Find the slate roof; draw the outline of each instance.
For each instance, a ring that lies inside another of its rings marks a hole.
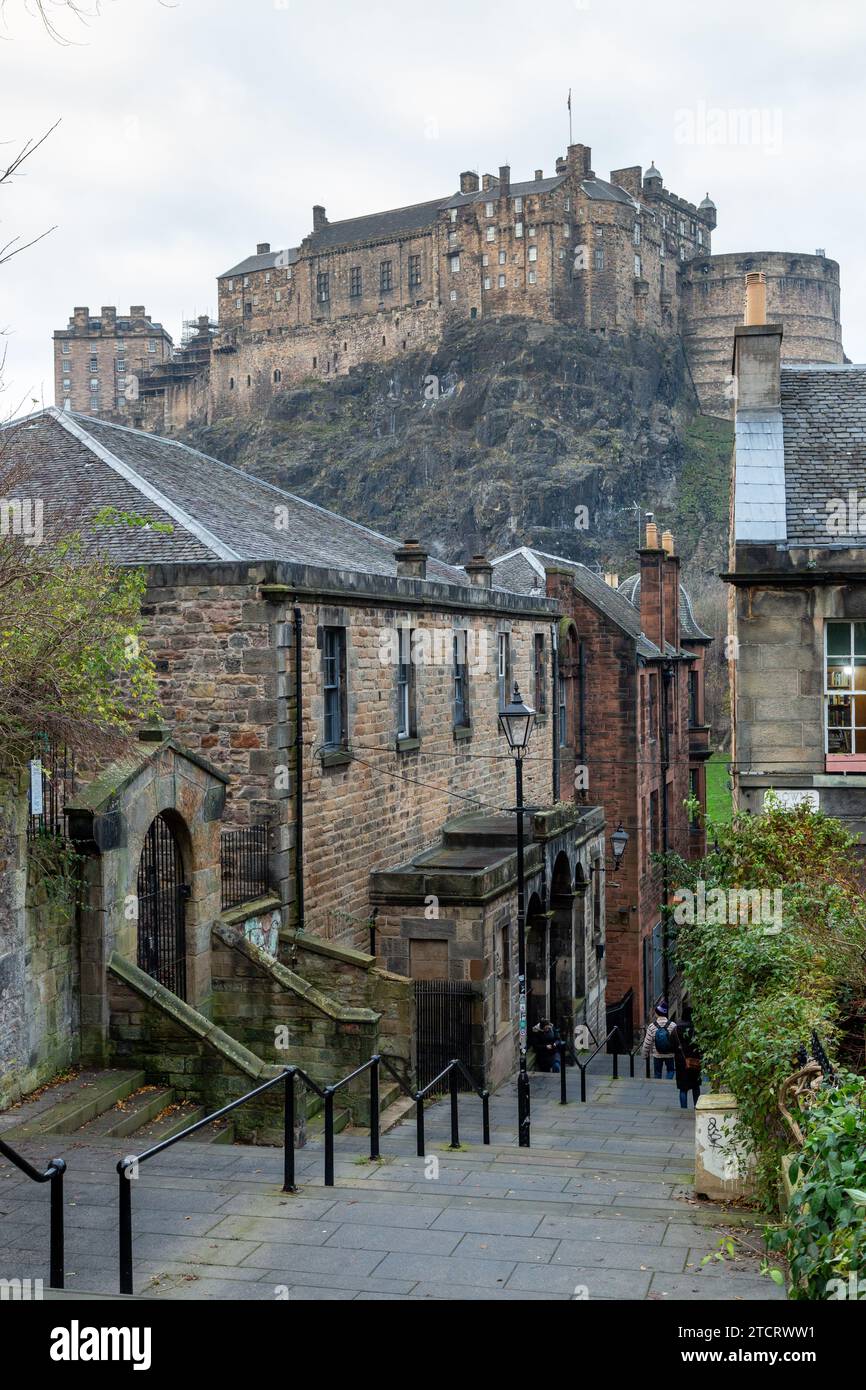
[[[440,210],[449,204],[449,198],[440,198],[428,202],[336,222],[328,224],[305,239],[305,245],[314,254],[341,246],[369,240],[389,239],[398,235],[425,229],[435,223]]]
[[[700,627],[695,618],[691,599],[685,587],[680,583],[680,620],[681,638],[686,640],[711,642],[713,638]],[[621,582],[617,592],[624,596],[635,609],[639,611],[641,582],[639,572]]]
[[[523,547],[491,560],[494,570],[493,587],[529,594],[545,591],[545,572],[547,568],[565,568],[570,571],[576,588],[585,598],[635,640],[638,654],[646,658],[660,658],[661,650],[641,632],[639,612],[622,592],[613,588],[586,566],[573,560],[543,552],[532,547]],[[674,648],[668,648],[668,655],[676,655]]]
[[[737,410],[735,423],[736,472],[734,506],[734,537],[737,542],[785,542],[787,534],[785,508],[785,474],[782,413],[777,409]]]
[[[288,265],[296,264],[300,258],[299,248],[288,248],[250,256],[217,277],[219,279],[239,276],[258,271],[284,267]]]
[[[826,525],[831,511],[826,504],[837,498],[847,503],[849,488],[861,497],[866,487],[866,365],[781,365],[781,417],[784,435],[784,492],[788,545],[809,545],[827,548],[835,542]]]
[[[183,444],[79,414],[49,408],[4,427],[4,464],[21,473],[29,495],[43,499],[46,532],[61,519],[92,537],[91,517],[106,507],[172,526],[170,532],[123,524],[99,527],[99,546],[116,562],[137,564],[176,563],[222,560],[250,562],[269,560],[395,577],[397,542]],[[466,571],[429,557],[427,579],[463,587],[467,585]]]
[[[509,197],[523,197],[543,194],[551,191],[563,183],[565,175],[557,175],[541,179],[509,184]],[[473,192],[456,194],[444,204],[448,208],[465,206],[472,203],[495,201],[499,194],[498,181],[488,190],[482,188]]]
[[[581,183],[582,191],[591,199],[602,201],[614,201],[635,206],[636,200],[620,186],[601,179],[583,179]]]

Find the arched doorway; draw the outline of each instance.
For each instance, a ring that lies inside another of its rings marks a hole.
[[[533,1027],[547,1015],[547,919],[543,912],[541,901],[537,893],[532,893],[528,904],[526,918],[527,1025],[530,1035]]]
[[[567,856],[561,852],[555,861],[551,890],[550,960],[550,1016],[564,1038],[570,1038],[573,1030],[575,997],[573,931],[573,916],[574,896],[571,871]]]
[[[167,816],[161,813],[151,822],[146,835],[140,859],[137,880],[138,930],[137,960],[139,967],[181,999],[186,999],[185,903],[189,897],[189,889],[184,880],[183,860],[178,839]]]

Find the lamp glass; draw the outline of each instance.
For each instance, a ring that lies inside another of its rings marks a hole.
[[[499,713],[499,725],[507,740],[511,751],[520,753],[526,750],[535,722],[536,712],[522,701],[518,687],[515,683],[512,701]]]

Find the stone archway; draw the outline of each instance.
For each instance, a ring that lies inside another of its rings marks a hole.
[[[182,1000],[186,1000],[187,982],[186,903],[191,893],[186,878],[179,828],[172,824],[177,818],[171,811],[163,811],[153,819],[147,831],[139,860],[136,885],[137,913],[137,965]]]

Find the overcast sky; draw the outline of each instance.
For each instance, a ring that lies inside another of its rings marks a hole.
[[[771,250],[812,252],[819,246],[841,263],[843,336],[849,358],[866,362],[866,272],[863,262],[866,5],[855,0],[731,0],[710,9],[682,0],[442,0],[417,6],[394,0],[105,0],[85,26],[53,9],[68,45],[54,43],[22,0],[6,0],[0,36],[0,134],[6,154],[59,119],[62,123],[11,187],[0,190],[0,243],[17,234],[26,240],[55,224],[52,235],[0,269],[0,326],[8,333],[4,415],[36,398],[53,401],[51,334],[66,323],[74,305],[141,304],[178,339],[183,318],[216,309],[215,276],[254,250],[258,241],[295,246],[311,228],[311,206],[322,202],[332,220],[449,194],[466,168],[495,172],[507,161],[516,180],[553,167],[568,142],[567,92],[573,88],[574,139],[592,146],[595,173],[655,160],[669,189],[697,203],[708,190],[719,208],[714,251]]]

